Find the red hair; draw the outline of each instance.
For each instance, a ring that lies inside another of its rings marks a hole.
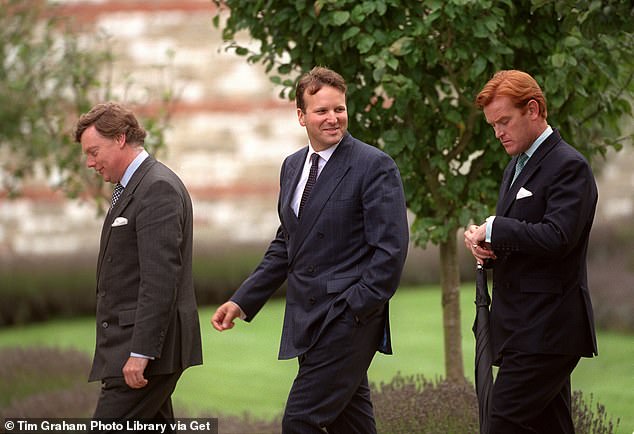
[[[503,70],[497,72],[486,84],[477,96],[475,102],[478,108],[482,109],[493,101],[497,96],[506,96],[510,97],[516,107],[525,110],[526,106],[530,100],[534,100],[538,103],[539,109],[539,115],[546,120],[547,114],[547,108],[546,99],[540,87],[532,76],[524,72],[517,70]]]

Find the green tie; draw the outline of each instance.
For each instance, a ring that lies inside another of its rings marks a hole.
[[[511,184],[512,185],[524,167],[529,158],[528,154],[523,153],[521,154],[520,154],[517,160],[515,170],[514,176],[512,181]]]

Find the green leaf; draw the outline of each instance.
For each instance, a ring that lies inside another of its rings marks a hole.
[[[556,53],[551,56],[551,62],[554,67],[559,68],[563,67],[566,62],[566,55],[562,53]]]
[[[359,34],[361,30],[359,27],[355,26],[349,28],[343,33],[342,38],[343,41],[350,39]]]
[[[370,51],[375,43],[375,39],[369,35],[365,34],[363,34],[359,39],[359,41],[357,45],[357,49],[358,49],[360,54],[364,54]]]
[[[471,65],[469,72],[469,77],[475,81],[482,78],[482,75],[486,68],[487,64],[486,59],[482,56],[477,56]]]
[[[379,0],[374,3],[376,3],[376,7],[377,13],[381,16],[385,15],[385,14],[387,10],[387,6],[384,0]]]
[[[340,26],[346,23],[347,23],[350,18],[350,12],[346,11],[335,11],[333,14],[332,21],[335,26]]]
[[[577,37],[573,36],[567,36],[567,37],[563,39],[563,45],[567,47],[576,47],[580,45],[581,41]]]
[[[396,56],[403,56],[411,52],[413,43],[413,38],[406,36],[404,36],[395,41],[392,44],[389,49],[390,53]]]

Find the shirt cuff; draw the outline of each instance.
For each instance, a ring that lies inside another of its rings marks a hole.
[[[233,301],[229,300],[229,302],[235,305],[240,311],[240,318],[241,320],[245,320],[246,319],[246,315],[242,309],[238,304]]]
[[[492,233],[492,229],[493,223],[495,219],[495,216],[489,216],[486,220],[486,229],[485,242],[489,243],[490,244],[491,243]]]
[[[148,356],[132,352],[131,351],[130,356],[133,357],[142,358],[152,360],[153,360],[156,358]]]

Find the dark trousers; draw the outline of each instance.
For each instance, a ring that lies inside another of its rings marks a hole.
[[[181,373],[177,373],[147,377],[148,383],[145,387],[138,389],[133,389],[127,386],[123,377],[117,377],[102,379],[102,390],[92,419],[109,420],[149,420],[166,423],[174,422],[174,418],[171,397]]]
[[[299,369],[289,394],[282,423],[282,434],[302,434],[323,433],[324,429],[331,434],[375,434],[376,429],[367,376],[367,371],[378,346],[384,327],[384,317],[381,313],[361,323],[354,316],[348,307],[341,315],[330,324],[320,337],[317,343],[306,353],[299,357]]]
[[[504,352],[493,388],[491,410],[490,434],[560,434],[571,434],[575,433],[571,415],[571,393],[570,376],[579,361],[579,356],[540,354],[529,354],[517,352]]]

